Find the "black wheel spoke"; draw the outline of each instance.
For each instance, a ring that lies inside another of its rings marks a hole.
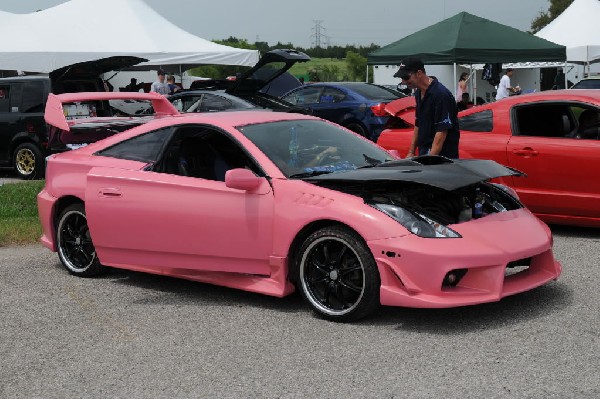
[[[318,285],[316,284],[322,283],[328,281],[328,280],[327,276],[321,276],[323,277],[318,277],[313,279],[309,279],[309,284],[312,285]]]
[[[331,294],[332,288],[331,290],[331,285],[327,284],[326,287],[325,298],[325,305],[328,307],[330,307],[330,302]]]
[[[358,265],[354,266],[350,268],[345,268],[340,270],[340,277],[344,277],[353,272],[362,270],[362,268],[359,263]]]
[[[339,281],[340,285],[352,291],[359,293],[362,291],[362,288],[357,286],[350,282],[340,279]]]
[[[343,262],[342,261],[348,249],[348,247],[347,246],[343,246],[339,252],[336,259],[336,264],[341,265],[342,265]]]

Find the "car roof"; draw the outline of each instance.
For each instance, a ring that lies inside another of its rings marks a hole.
[[[318,120],[327,123],[321,119],[313,116],[289,112],[276,112],[265,110],[243,110],[241,111],[215,112],[201,113],[187,113],[172,115],[146,118],[146,122],[139,126],[123,131],[117,135],[114,135],[97,142],[92,143],[85,147],[81,148],[83,153],[91,153],[145,133],[149,131],[177,125],[192,124],[201,124],[212,125],[223,128],[228,128],[256,124],[273,122],[295,120]],[[72,121],[74,125],[86,123],[85,119]]]
[[[600,90],[586,89],[573,90],[569,89],[561,90],[550,90],[513,96],[497,101],[473,107],[463,111],[459,112],[459,116],[467,115],[489,109],[494,109],[500,107],[509,107],[523,103],[534,103],[538,101],[542,102],[551,101],[576,101],[600,104]]]

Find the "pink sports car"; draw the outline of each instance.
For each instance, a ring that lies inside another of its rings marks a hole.
[[[498,301],[504,297],[532,289],[559,277],[562,265],[553,257],[551,233],[546,225],[525,209],[511,189],[488,182],[492,178],[522,174],[491,161],[475,160],[452,161],[441,157],[422,157],[402,161],[371,142],[335,124],[307,115],[262,111],[243,111],[180,115],[164,97],[150,93],[80,93],[49,96],[45,119],[52,128],[52,138],[60,140],[108,137],[78,149],[48,157],[45,188],[38,196],[39,213],[43,229],[42,244],[56,252],[68,272],[81,277],[94,276],[112,267],[172,276],[282,297],[298,289],[317,315],[337,321],[355,320],[373,312],[380,305],[412,307],[453,307]],[[130,118],[65,119],[63,104],[126,98],[152,101],[155,115],[136,122]]]

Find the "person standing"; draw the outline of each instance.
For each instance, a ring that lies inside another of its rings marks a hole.
[[[558,69],[556,76],[555,75],[554,85],[552,89],[556,90],[565,89],[565,75],[563,69]]]
[[[158,70],[157,73],[157,81],[156,81],[152,83],[150,91],[152,92],[156,92],[160,94],[167,95],[169,94],[169,87],[167,83],[165,81],[165,72],[162,70]]]
[[[179,86],[176,84],[175,83],[175,78],[173,75],[169,75],[167,79],[167,83],[169,88],[169,93],[167,93],[171,95],[181,90]]]
[[[468,90],[467,83],[469,75],[467,72],[463,72],[460,76],[455,97],[456,102],[458,102],[462,101],[462,97],[463,93],[468,93]]]
[[[417,148],[419,155],[439,155],[451,158],[459,158],[458,150],[460,135],[457,113],[457,104],[454,97],[450,91],[434,77],[430,77],[426,73],[423,62],[419,58],[409,57],[401,61],[400,68],[393,77],[399,77],[412,89],[416,89],[414,94],[416,102],[416,118],[414,132],[407,157],[413,157]]]
[[[513,72],[513,68],[507,68],[504,76],[502,77],[498,86],[497,93],[495,99],[497,101],[510,96],[510,92],[515,94],[519,92],[520,87],[512,87],[510,81],[511,76],[512,78]]]

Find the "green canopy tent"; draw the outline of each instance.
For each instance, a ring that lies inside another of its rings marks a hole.
[[[465,12],[461,13],[430,26],[368,54],[367,61],[369,65],[379,64],[390,65],[400,64],[401,60],[408,56],[415,56],[421,58],[425,64],[448,64],[461,63],[465,64],[484,63],[492,63],[566,61],[566,47],[551,42],[522,31]]]
[[[454,75],[456,80],[456,64],[497,63],[566,61],[566,47],[540,38],[517,29],[470,14],[465,11],[414,33],[368,54],[367,59],[368,65],[399,65],[402,59],[408,56],[415,56],[421,58],[425,64],[436,64],[447,65],[454,64]]]

